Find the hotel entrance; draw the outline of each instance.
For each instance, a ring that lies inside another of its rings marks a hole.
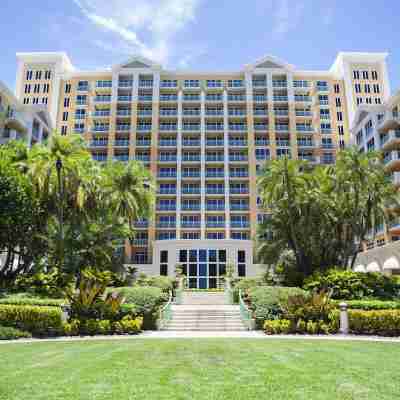
[[[223,287],[223,281],[222,277],[226,274],[226,249],[185,249],[183,250],[179,250],[179,264],[182,266],[183,272],[186,276],[187,282],[187,287],[191,289],[213,289]]]

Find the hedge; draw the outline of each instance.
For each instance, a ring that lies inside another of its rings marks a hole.
[[[136,315],[144,316],[143,329],[154,329],[158,316],[157,312],[162,304],[168,300],[168,294],[163,292],[160,288],[154,287],[145,287],[135,286],[133,287],[127,287],[113,288],[112,291],[122,293],[125,298],[125,303],[135,305],[134,310]]]
[[[37,336],[54,335],[58,334],[63,331],[61,308],[57,307],[20,305],[0,305],[0,325],[8,326],[27,331]]]
[[[248,298],[250,301],[250,308],[253,312],[258,327],[262,328],[265,320],[279,318],[282,314],[281,304],[287,301],[288,297],[294,295],[305,294],[305,291],[299,288],[293,287],[264,286],[250,288],[248,291]]]
[[[362,310],[349,310],[349,329],[351,333],[358,334],[390,336],[400,336],[400,310],[372,310],[368,311]]]
[[[338,308],[341,302],[345,302],[348,306],[349,309],[368,310],[400,310],[400,301],[395,301],[373,300],[334,300],[334,302]]]
[[[23,331],[20,330],[12,327],[8,327],[0,326],[0,340],[10,340],[22,338],[29,338],[32,336],[29,332]]]
[[[57,299],[28,297],[11,296],[4,298],[0,298],[0,304],[15,305],[22,305],[53,306],[58,307],[66,303],[66,300],[61,299]]]

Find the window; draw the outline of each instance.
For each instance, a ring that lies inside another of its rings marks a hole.
[[[33,72],[34,71],[28,70],[26,73],[26,80],[32,80]]]
[[[66,135],[67,133],[67,126],[62,126],[61,129],[61,135]]]
[[[76,100],[77,105],[86,105],[87,101],[87,96],[85,95],[77,95]]]
[[[366,93],[370,93],[371,91],[370,84],[365,84],[364,87],[364,89]]]
[[[341,107],[341,98],[337,98],[335,99],[336,107],[340,108],[338,107]]]
[[[65,86],[65,93],[70,93],[71,91],[71,84],[69,83],[68,82]]]
[[[50,85],[47,83],[43,85],[43,93],[49,93]]]
[[[372,79],[374,80],[378,80],[378,73],[375,69],[373,72],[372,70]]]
[[[63,112],[62,121],[68,121],[68,112]]]
[[[361,84],[357,84],[359,83],[355,84],[355,92],[357,93],[361,93]]]
[[[339,135],[342,135],[340,136],[344,135],[344,129],[342,125],[339,125],[338,128]]]
[[[367,142],[367,150],[370,151],[374,151],[375,147],[375,142],[373,137],[372,139]]]
[[[340,140],[339,143],[340,149],[344,149],[345,148],[345,144],[344,140]]]
[[[40,91],[40,84],[35,84],[34,87],[34,93],[39,93]]]
[[[42,104],[46,104],[47,106],[48,102],[48,98],[47,97],[43,97],[42,100]]]
[[[245,251],[241,250],[238,250],[238,255],[237,259],[238,263],[245,263],[246,261]]]
[[[358,96],[356,100],[357,104],[358,105],[359,105],[363,103],[363,99],[359,97]]]
[[[340,85],[338,84],[334,84],[334,92],[336,93],[340,93]]]
[[[69,107],[70,103],[70,98],[64,98],[64,107]]]
[[[363,78],[364,79],[369,79],[369,75],[368,70],[367,72],[366,70],[362,72]]]
[[[353,78],[356,79],[360,79],[360,74],[358,70],[354,70],[353,73]]]
[[[37,72],[36,70],[35,78],[36,80],[40,80],[42,75],[42,71],[38,70]]]
[[[366,104],[372,104],[372,98],[371,97],[367,97],[366,100]]]
[[[166,264],[161,264],[160,267],[160,275],[163,276],[168,276],[168,265]]]
[[[343,116],[342,112],[337,112],[337,120],[339,121],[343,121]]]
[[[84,119],[86,115],[86,110],[84,109],[76,109],[75,114],[75,119]]]
[[[23,104],[26,104],[24,105],[29,104],[30,99],[28,98],[24,98],[23,100]]]
[[[381,99],[379,98],[375,98],[375,103],[377,104],[381,104]]]
[[[238,264],[238,277],[245,277],[246,275],[246,268],[245,264]]]
[[[25,87],[24,93],[25,92],[26,93],[30,93],[31,89],[31,85],[30,84],[26,84]]]
[[[373,89],[374,93],[380,93],[380,88],[379,84],[373,84]]]
[[[39,102],[39,98],[37,97],[35,98],[33,98],[33,104],[38,104]]]
[[[52,71],[48,70],[46,71],[45,72],[45,79],[47,80],[51,79],[51,72]]]
[[[77,90],[82,91],[87,91],[88,89],[88,81],[79,81],[78,84]]]

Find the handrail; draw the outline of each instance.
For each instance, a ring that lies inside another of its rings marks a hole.
[[[230,280],[231,279],[227,278],[225,280],[225,286],[224,288],[225,296],[227,304],[231,304],[230,305],[234,304],[233,291]]]
[[[252,313],[245,303],[242,297],[242,291],[243,290],[239,289],[239,299],[240,315],[243,322],[246,326],[248,330],[254,329],[253,328],[253,322]]]
[[[159,314],[159,329],[163,329],[168,322],[172,319],[172,291],[170,291],[169,294],[169,298],[167,303],[160,309]]]
[[[175,292],[175,304],[182,304],[182,297],[183,295],[185,278],[184,277],[180,277],[178,282],[178,286]]]

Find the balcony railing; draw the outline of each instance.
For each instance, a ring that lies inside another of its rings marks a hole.
[[[245,140],[229,140],[229,145],[234,147],[237,146],[247,146],[247,141]]]
[[[174,139],[162,139],[159,141],[159,145],[162,147],[175,147],[177,145],[177,141]]]
[[[194,139],[193,140],[189,139],[183,139],[182,144],[183,146],[187,146],[192,147],[200,146],[200,140]]]
[[[224,155],[222,154],[220,155],[206,155],[206,161],[215,162],[215,161],[219,161],[223,162],[224,160]]]
[[[126,147],[129,146],[129,140],[122,140],[116,139],[114,142],[114,146]]]
[[[224,144],[224,140],[222,139],[214,139],[216,140],[211,139],[207,139],[206,141],[206,145],[211,147],[214,146],[214,147],[217,146],[223,146]]]
[[[128,102],[132,101],[132,96],[130,95],[119,95],[117,98],[118,101],[121,102]]]

